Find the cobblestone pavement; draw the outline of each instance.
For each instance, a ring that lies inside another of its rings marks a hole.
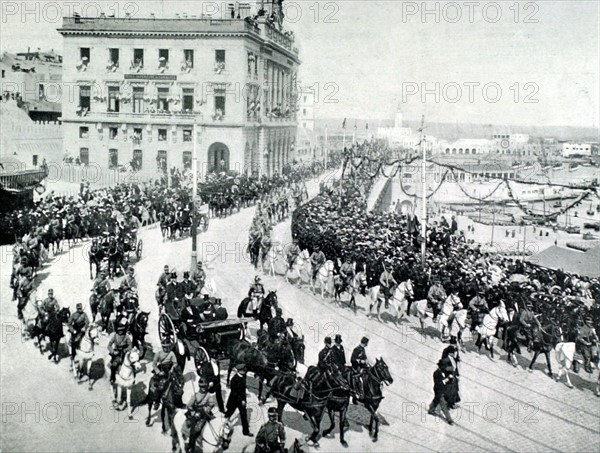
[[[314,364],[324,337],[342,333],[347,357],[364,334],[371,339],[367,352],[370,358],[384,357],[392,372],[394,383],[383,389],[385,398],[380,407],[382,422],[378,443],[372,443],[367,431],[368,415],[363,407],[351,406],[348,412],[350,427],[346,437],[350,447],[344,449],[339,443],[337,427],[330,438],[321,439],[319,452],[419,451],[600,451],[600,405],[593,393],[593,383],[586,373],[572,379],[576,387],[573,391],[545,376],[542,361],[531,374],[525,371],[526,357],[516,369],[505,362],[505,353],[495,362],[471,350],[462,356],[461,375],[462,407],[454,413],[456,425],[452,426],[425,413],[432,396],[432,375],[444,345],[437,340],[435,329],[429,324],[422,333],[415,319],[406,320],[400,328],[366,318],[367,302],[358,298],[359,313],[335,306],[331,299],[313,295],[306,287],[287,284],[283,278],[263,276],[266,289],[277,289],[285,319],[292,316],[305,335],[307,364]],[[12,256],[2,247],[0,310],[2,321],[0,358],[2,398],[2,451],[49,451],[97,452],[170,451],[171,439],[161,434],[159,419],[150,429],[144,425],[146,407],[136,408],[133,421],[112,409],[112,396],[104,365],[108,362],[106,351],[107,337],[101,338],[100,353],[91,375],[98,379],[91,392],[74,381],[66,359],[56,366],[38,353],[31,341],[22,341],[14,303],[10,299],[8,280]],[[226,219],[212,219],[208,232],[199,236],[199,256],[207,263],[209,278],[213,278],[226,307],[233,315],[255,275],[245,251],[249,227],[254,211],[252,207]],[[148,340],[155,349],[159,344],[157,332],[158,311],[154,297],[155,284],[164,264],[176,267],[180,274],[189,268],[190,238],[174,242],[163,242],[157,227],[151,227],[140,232],[144,245],[144,256],[136,266],[141,308],[151,312]],[[88,243],[65,252],[44,269],[41,275],[40,296],[52,287],[61,303],[74,309],[77,302],[87,302],[91,285],[85,254]],[[309,424],[295,411],[288,407],[284,415],[289,444],[309,432]],[[249,376],[251,425],[254,434],[266,419],[266,409],[275,402],[270,399],[264,407],[257,404],[255,379]],[[138,376],[133,394],[134,404],[143,401],[150,375],[149,367]],[[230,451],[240,452],[252,442],[241,434],[241,426],[237,423]],[[289,220],[275,227],[274,238],[289,242]],[[191,393],[191,382],[194,378],[193,367],[188,363],[185,401]],[[317,183],[311,182],[308,190],[315,194]],[[326,415],[321,427],[329,426]]]

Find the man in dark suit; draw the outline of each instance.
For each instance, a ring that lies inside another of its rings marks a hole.
[[[236,368],[236,374],[232,377],[230,387],[231,385],[231,392],[227,402],[225,416],[230,419],[234,413],[236,409],[239,411],[244,436],[253,437],[253,435],[249,430],[249,426],[246,407],[247,390],[246,389],[246,369],[244,365],[238,365]]]
[[[433,416],[437,416],[437,409],[440,407],[449,425],[453,425],[454,423],[450,414],[445,396],[447,387],[451,384],[452,379],[454,379],[452,362],[447,358],[438,361],[438,367],[433,374],[434,384],[434,398],[429,407],[428,413]]]
[[[338,368],[343,371],[346,365],[346,358],[344,348],[342,344],[342,338],[340,334],[336,334],[334,341],[334,344],[332,348],[332,354],[333,364],[337,365]]]
[[[330,337],[325,337],[324,343],[325,345],[323,349],[319,352],[318,359],[318,367],[322,372],[328,371],[331,367],[333,363],[334,357],[333,359],[332,341]]]

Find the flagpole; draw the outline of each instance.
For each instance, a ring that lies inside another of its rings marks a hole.
[[[197,133],[197,122],[195,119],[193,127],[193,146],[192,169],[193,180],[192,189],[192,207],[193,205],[191,232],[192,239],[191,268],[192,270],[196,268],[197,260],[197,219],[196,212],[198,207],[196,201],[198,186],[198,170],[197,147],[198,136]]]
[[[328,129],[326,125],[325,130],[325,168],[329,167],[328,166]]]
[[[426,151],[423,145],[424,135],[423,136],[424,126],[424,114],[422,117],[421,126],[419,130],[421,136],[420,139],[420,145],[422,153],[422,207],[421,230],[422,239],[421,250],[421,256],[422,266],[425,267],[426,247],[426,233],[427,211],[427,197],[426,190],[427,192],[426,171]]]

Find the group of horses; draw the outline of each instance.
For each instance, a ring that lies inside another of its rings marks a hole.
[[[376,306],[377,319],[381,321],[381,310],[389,310],[393,324],[397,327],[406,316],[416,317],[419,321],[421,330],[425,330],[425,320],[429,317],[433,317],[435,326],[440,329],[442,337],[451,331],[464,348],[461,337],[468,328],[466,321],[467,312],[459,313],[450,297],[439,309],[433,308],[427,299],[416,300],[412,280],[409,279],[390,288],[387,305],[380,284],[367,288],[366,268],[356,269],[352,278],[345,282],[336,271],[335,263],[328,259],[314,274],[314,278],[308,250],[303,250],[297,257],[291,267],[285,270],[285,278],[289,281],[305,283],[315,294],[319,293],[323,299],[325,292],[333,296],[337,304],[341,304],[341,293],[347,293],[349,299],[348,306],[356,310],[356,295],[363,295],[369,305],[368,317],[373,317]],[[517,319],[517,313],[507,311],[505,305],[501,304],[489,311],[473,332],[478,336],[474,346],[479,350],[484,345],[493,360],[495,352],[494,346],[501,338],[508,362],[517,367],[516,354],[521,354],[521,346],[528,346]],[[540,328],[535,331],[531,350],[533,355],[527,370],[531,371],[540,354],[545,356],[549,375],[553,376],[550,355],[554,349],[558,370],[557,381],[564,375],[568,386],[573,387],[568,374],[576,362],[583,363],[580,355],[576,353],[576,345],[573,332],[565,333],[556,321],[549,319],[543,319]],[[283,249],[276,244],[264,253],[269,264],[269,273],[274,276],[278,268],[277,263],[283,260]],[[592,354],[594,363],[598,369],[599,358],[596,347]]]

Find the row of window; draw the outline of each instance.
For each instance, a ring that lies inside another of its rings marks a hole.
[[[139,142],[143,139],[143,128],[139,127],[133,129],[133,133],[132,140]],[[117,140],[119,135],[119,127],[108,127],[109,135],[109,140]],[[163,141],[167,141],[168,131],[166,128],[160,128],[156,131],[158,131],[157,138],[159,142]],[[89,138],[89,126],[79,126],[79,138],[85,139]],[[183,129],[183,142],[192,142],[193,129]]]
[[[194,88],[183,88],[181,99],[175,99],[171,97],[171,92],[169,87],[158,87],[155,98],[145,95],[145,87],[133,87],[132,95],[130,99],[122,99],[119,86],[108,86],[107,108],[107,112],[121,112],[121,104],[131,102],[132,106],[131,111],[134,113],[164,113],[172,111],[194,112],[195,94]],[[91,111],[92,101],[91,91],[91,86],[83,85],[79,87],[79,110]],[[215,111],[220,111],[223,116],[225,115],[225,89],[215,89],[214,94],[214,105]],[[178,107],[181,101],[181,108]]]
[[[114,148],[108,150],[108,163],[109,169],[116,169],[119,165],[119,150]],[[167,161],[167,150],[159,150],[156,159],[158,168],[166,169]],[[141,149],[133,150],[132,160],[137,168],[142,168],[143,160],[143,153]],[[80,162],[85,165],[89,165],[90,161],[89,156],[89,148],[80,148],[79,157]],[[191,167],[192,159],[192,151],[183,151],[182,156],[182,162],[185,169]]]
[[[132,67],[143,67],[145,56],[145,49],[141,48],[134,48],[133,52]],[[110,65],[118,68],[120,60],[120,48],[108,48],[108,56]],[[182,57],[186,67],[190,69],[194,67],[194,49],[183,49]],[[80,47],[80,60],[82,64],[87,66],[92,60],[91,49],[88,47]],[[170,57],[170,49],[158,49],[158,60],[159,66],[168,64]],[[215,64],[220,66],[224,69],[226,58],[226,51],[222,49],[218,49],[214,51],[215,57]]]

